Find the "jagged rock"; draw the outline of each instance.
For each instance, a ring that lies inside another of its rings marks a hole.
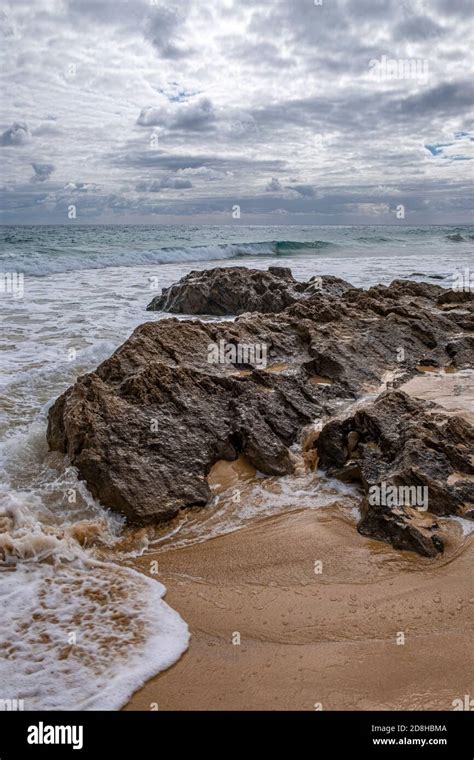
[[[431,403],[414,399],[400,391],[386,391],[374,402],[359,410],[350,418],[332,420],[323,428],[316,442],[320,464],[332,476],[360,482],[364,491],[363,517],[358,527],[362,534],[389,541],[397,548],[412,549],[426,556],[433,556],[444,548],[442,539],[436,532],[437,524],[432,515],[452,515],[467,516],[474,505],[474,481],[464,477],[474,475],[474,428],[461,418],[448,416]]]
[[[452,361],[452,366],[458,369],[468,368],[473,366],[474,362],[474,336],[470,335],[466,335],[457,338],[446,345],[446,350]]]
[[[232,460],[243,452],[262,473],[276,475],[290,472],[293,465],[289,449],[298,439],[303,428],[321,416],[334,413],[345,402],[378,385],[386,372],[396,370],[407,379],[430,348],[428,357],[443,367],[454,359],[446,349],[458,340],[459,328],[438,307],[432,296],[404,294],[402,285],[365,291],[342,287],[336,277],[316,281],[317,289],[278,314],[246,314],[231,322],[180,321],[174,318],[144,324],[96,371],[83,376],[56,401],[49,412],[48,439],[50,448],[66,454],[97,499],[137,523],[167,519],[183,507],[206,504],[211,495],[205,476],[218,459]],[[290,273],[282,272],[281,282],[290,282]],[[399,347],[406,348],[404,362],[399,359]],[[402,314],[390,310],[393,306],[407,310]]]
[[[244,267],[230,267],[199,271],[192,271],[177,283],[166,289],[148,305],[147,310],[154,311],[164,311],[174,313],[223,315],[232,314],[240,314],[247,311],[259,311],[263,313],[280,312],[299,298],[296,288],[298,284],[293,278],[290,270],[273,267],[269,271],[251,270]]]
[[[222,315],[233,314],[237,315],[245,312],[278,313],[301,298],[320,290],[328,297],[340,295],[353,286],[340,279],[332,276],[313,278],[307,283],[300,283],[294,279],[290,269],[273,266],[266,271],[248,269],[244,267],[217,268],[203,271],[192,271],[177,283],[162,291],[161,295],[154,298],[146,309],[150,311],[164,311],[172,313]]]
[[[469,289],[461,290],[443,289],[439,296],[437,300],[439,305],[448,304],[460,304],[468,303],[474,301],[474,291]]]
[[[252,322],[239,324],[186,322],[171,319],[142,325],[120,349],[93,373],[83,376],[53,405],[49,416],[48,439],[50,447],[67,454],[96,497],[104,504],[120,511],[136,523],[169,518],[182,507],[205,504],[211,496],[205,477],[218,459],[234,460],[241,451],[264,473],[278,475],[291,471],[292,465],[288,449],[301,428],[321,413],[335,393],[333,388],[321,389],[310,384],[304,364],[310,360],[304,342],[296,332],[284,333],[277,324]],[[208,363],[209,346],[252,344],[257,340],[270,340],[277,360],[282,355],[294,363],[291,372],[283,375],[259,369],[241,369],[251,365]]]
[[[439,524],[429,515],[408,507],[401,508],[378,505],[368,507],[365,501],[362,508],[363,517],[358,526],[358,530],[362,535],[379,540],[390,542],[395,548],[403,550],[414,551],[422,556],[433,557],[444,551],[444,543],[439,531]]]

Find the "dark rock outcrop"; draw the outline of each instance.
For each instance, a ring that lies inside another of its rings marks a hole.
[[[231,315],[238,315],[246,312],[277,313],[304,297],[320,290],[327,296],[339,296],[353,286],[336,277],[315,277],[305,284],[294,279],[290,269],[272,266],[266,271],[248,269],[244,267],[217,268],[201,271],[192,271],[177,283],[166,289],[148,305],[147,310],[184,314]]]
[[[243,452],[263,474],[279,475],[291,472],[293,465],[289,447],[298,440],[303,427],[322,416],[332,414],[369,388],[374,389],[389,370],[407,378],[422,360],[441,366],[467,366],[471,359],[467,351],[454,351],[460,328],[437,306],[438,291],[429,286],[406,287],[403,283],[363,291],[339,285],[341,281],[327,279],[325,288],[317,279],[314,291],[277,314],[246,314],[231,322],[180,321],[174,318],[142,324],[122,346],[93,372],[83,376],[56,401],[49,413],[48,440],[50,448],[66,454],[95,497],[106,506],[119,511],[136,523],[168,519],[186,506],[205,505],[211,496],[206,477],[213,464],[220,459],[232,460]],[[291,283],[289,272],[284,272],[280,281]]]
[[[465,304],[474,302],[474,291],[469,289],[461,290],[463,289],[443,289],[443,292],[439,296],[437,300],[440,305],[449,304]]]
[[[322,430],[316,444],[322,468],[332,476],[361,483],[364,491],[363,516],[358,528],[362,534],[390,541],[397,548],[414,550],[426,556],[433,556],[443,549],[443,542],[436,530],[438,526],[433,515],[444,516],[448,515],[469,516],[474,504],[474,455],[474,428],[462,418],[447,416],[432,403],[411,398],[401,391],[386,391],[373,403],[364,407],[348,418],[331,420]]]

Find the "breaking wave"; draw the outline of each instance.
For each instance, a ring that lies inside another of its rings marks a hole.
[[[452,242],[466,242],[472,240],[474,240],[474,235],[470,234],[468,234],[464,236],[459,233],[452,233],[454,234],[450,234],[446,235],[446,239]]]
[[[307,254],[326,248],[337,247],[336,244],[320,240],[301,242],[289,240],[265,242],[163,247],[152,250],[111,250],[104,252],[93,250],[78,250],[73,247],[66,250],[49,248],[42,246],[30,251],[0,255],[0,269],[6,271],[16,271],[35,276],[39,276],[63,272],[68,272],[115,267],[132,267],[152,265],[233,259],[248,257],[270,257],[290,255]]]

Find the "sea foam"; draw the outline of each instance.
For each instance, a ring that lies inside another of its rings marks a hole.
[[[0,632],[0,700],[23,700],[25,710],[68,710],[119,709],[146,680],[176,662],[188,646],[189,635],[187,623],[162,600],[166,590],[160,582],[123,565],[98,559],[101,550],[113,548],[119,539],[122,520],[97,505],[71,466],[56,472],[47,465],[44,420],[39,419],[26,429],[9,436],[0,444],[0,464],[4,473],[0,489],[0,606],[2,613]],[[70,508],[63,496],[70,491],[75,494],[75,504]],[[121,552],[108,552],[121,561]]]
[[[166,589],[162,584],[128,568],[77,557],[73,561],[48,563],[20,562],[8,571],[3,568],[0,584],[0,601],[2,608],[2,627],[0,633],[0,647],[4,654],[0,667],[1,699],[22,699],[26,710],[118,710],[146,680],[175,663],[188,646],[189,634],[187,624],[162,599]]]

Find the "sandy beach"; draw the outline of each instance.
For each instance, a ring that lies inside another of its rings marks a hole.
[[[302,511],[265,520],[252,527],[198,545],[158,554],[161,581],[169,588],[165,600],[187,620],[192,634],[190,646],[180,661],[135,693],[125,710],[150,710],[156,702],[161,710],[313,710],[318,702],[324,710],[452,709],[452,700],[472,691],[472,630],[473,604],[471,573],[474,546],[469,538],[460,551],[458,533],[452,551],[439,560],[426,560],[362,537],[333,509],[325,511]],[[136,562],[136,567],[147,573],[151,555]],[[314,573],[314,562],[322,561],[322,574]],[[405,633],[405,645],[397,645],[398,632]],[[241,645],[231,643],[239,632]]]
[[[474,599],[472,587],[473,536],[464,536],[460,522],[442,521],[446,544],[445,554],[430,560],[359,535],[346,508],[335,505],[324,509],[295,511],[259,520],[242,530],[189,546],[148,554],[133,562],[133,566],[148,575],[152,561],[158,561],[159,579],[168,589],[166,600],[190,625],[191,641],[189,649],[172,668],[158,675],[134,694],[125,710],[220,710],[451,710],[453,700],[471,692],[474,658],[472,647]],[[434,395],[449,413],[472,412],[472,376],[461,379],[456,375],[427,373],[412,380],[404,387],[419,397],[433,399]]]

